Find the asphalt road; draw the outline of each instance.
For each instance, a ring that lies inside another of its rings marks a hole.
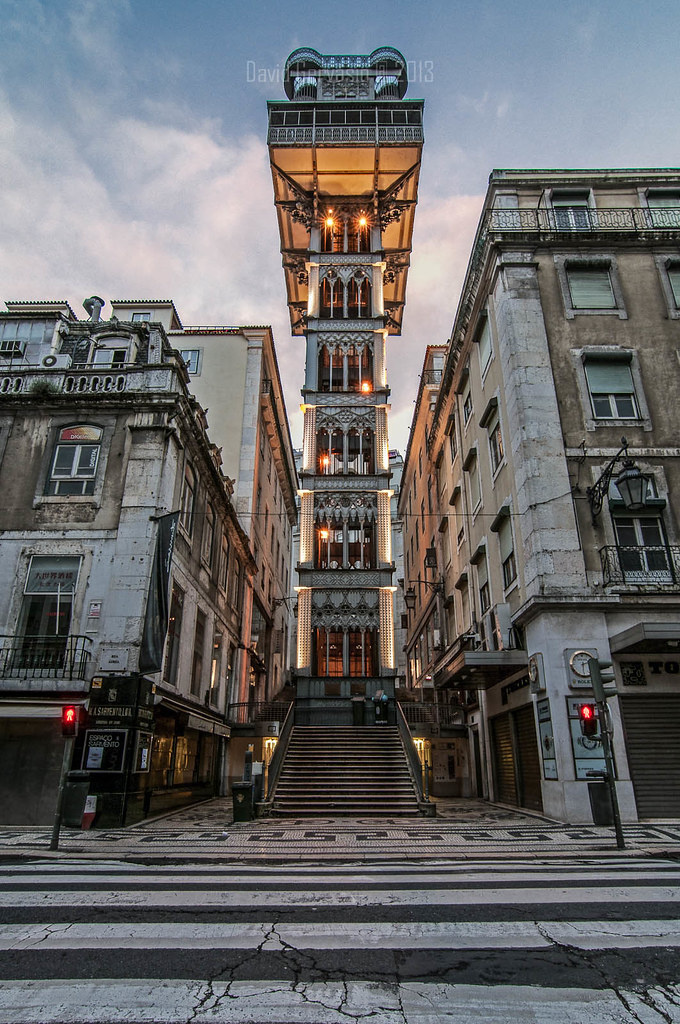
[[[5,1024],[148,1022],[232,1022],[236,1024],[336,1024],[370,1020],[371,1024],[496,1024],[508,1022],[547,1024],[648,1024],[680,1022],[680,865],[669,860],[612,856],[561,860],[512,859],[370,866],[247,866],[204,864],[161,867],[118,862],[23,861],[0,868],[0,1023]]]

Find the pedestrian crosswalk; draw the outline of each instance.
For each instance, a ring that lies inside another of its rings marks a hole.
[[[197,864],[183,867],[67,860],[6,864],[0,869],[0,1024],[114,1024],[170,1024],[208,1022],[238,1024],[455,1024],[625,1024],[680,1023],[680,865],[661,859],[613,857],[541,862],[523,858],[444,863],[306,867]]]

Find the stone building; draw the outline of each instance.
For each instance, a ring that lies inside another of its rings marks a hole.
[[[0,529],[0,617],[3,635],[0,656],[0,775],[2,818],[13,823],[47,823],[53,814],[63,747],[59,716],[64,703],[90,704],[89,721],[76,740],[73,767],[90,770],[100,824],[126,823],[152,812],[217,793],[224,784],[229,726],[226,707],[248,689],[252,578],[257,570],[232,500],[232,483],[222,470],[220,452],[208,435],[206,414],[189,390],[189,377],[161,322],[151,317],[101,318],[102,299],[87,300],[89,320],[78,320],[67,303],[9,302],[0,317]],[[149,616],[149,605],[163,592],[161,562],[171,548],[160,549],[160,531],[169,518],[175,542],[170,571],[167,643],[162,613],[158,625]]]
[[[404,100],[407,85],[406,64],[401,54],[387,46],[367,56],[325,56],[305,47],[290,54],[285,67],[286,102],[269,102],[269,149],[293,335],[305,338],[306,360],[303,390],[304,426],[300,497],[301,508],[297,640],[297,722],[304,706],[311,722],[333,712],[335,722],[352,721],[352,700],[369,699],[379,693],[393,697],[395,675],[393,577],[390,519],[390,473],[387,422],[389,394],[386,366],[386,339],[400,333],[422,145],[422,100]]]
[[[436,691],[463,705],[469,744],[467,773],[471,792],[577,823],[594,820],[603,787],[587,773],[603,769],[601,734],[584,735],[579,719],[581,705],[593,700],[587,655],[614,663],[618,695],[610,699],[619,802],[624,820],[680,814],[679,570],[678,455],[680,276],[680,176],[666,170],[540,171],[493,171],[448,348],[439,393],[426,426],[427,446],[411,444],[403,477],[413,476],[413,459],[425,458],[436,483],[438,525],[432,532],[446,610],[447,645],[431,664]]]
[[[157,320],[165,326],[170,344],[182,354],[189,376],[189,388],[209,414],[211,439],[220,447],[224,473],[233,480],[233,501],[242,526],[249,537],[258,572],[254,580],[251,621],[249,685],[236,699],[243,707],[231,709],[236,721],[249,719],[255,706],[272,700],[289,680],[288,644],[293,622],[290,598],[293,528],[297,518],[296,500],[297,478],[286,408],[271,328],[266,326],[183,326],[171,301],[117,300],[112,302],[113,313],[122,319]]]

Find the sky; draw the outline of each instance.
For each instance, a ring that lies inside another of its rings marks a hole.
[[[0,0],[0,300],[67,299],[80,317],[84,298],[173,298],[184,325],[272,324],[295,447],[301,444],[300,392],[305,341],[290,334],[266,143],[266,99],[284,99],[281,70],[290,51],[305,44],[327,54],[369,53],[380,45],[396,46],[409,62],[409,98],[425,98],[425,142],[403,332],[389,341],[388,369],[392,393],[390,447],[405,450],[426,345],[447,342],[489,175],[494,167],[677,167],[680,145],[678,37],[680,5],[676,0],[375,0],[345,0],[340,4],[259,0]]]

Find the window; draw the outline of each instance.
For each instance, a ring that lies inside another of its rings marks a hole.
[[[19,641],[13,666],[18,667],[45,670],[63,668],[71,622],[73,597],[77,586],[81,561],[80,556],[43,556],[35,555],[31,557],[24,589],[24,595],[17,626],[17,637]]]
[[[173,580],[170,606],[163,677],[164,681],[172,685],[176,685],[178,672],[184,598],[184,591]]]
[[[609,268],[605,266],[573,266],[567,268],[567,278],[573,309],[612,309],[616,307],[616,301],[613,291]]]
[[[479,472],[479,465],[478,460],[475,455],[469,463],[467,467],[470,495],[470,507],[473,512],[481,503],[481,488]]]
[[[517,576],[517,571],[512,530],[512,526],[510,516],[505,516],[501,522],[498,531],[498,535],[504,587],[507,590],[515,580]]]
[[[502,435],[499,421],[496,419],[489,429],[489,445],[491,465],[494,475],[501,465],[504,459],[504,452]]]
[[[463,415],[464,425],[467,426],[472,414],[473,409],[472,402],[471,392],[469,390],[465,396],[463,402]]]
[[[196,696],[200,695],[203,672],[203,667],[205,638],[206,616],[200,609],[197,611],[194,637],[191,682],[191,694]]]
[[[478,348],[481,373],[483,377],[491,360],[492,353],[491,333],[487,315],[485,316],[476,338],[479,348]]]
[[[109,346],[95,347],[92,358],[92,363],[97,366],[107,367],[113,369],[124,367],[129,362],[129,347],[121,342],[118,346],[114,345]]]
[[[180,353],[185,364],[187,370],[190,375],[198,375],[200,372],[202,350],[198,349],[182,349]]]
[[[556,227],[560,230],[581,230],[590,228],[589,192],[553,192],[551,199],[552,206],[554,213]]]
[[[151,318],[151,311],[141,311],[139,312],[134,312],[132,315],[132,322],[150,322]]]
[[[680,226],[680,190],[650,190],[647,194],[647,202],[650,212],[651,226],[658,228],[676,228]]]
[[[230,595],[232,607],[236,609],[240,609],[240,604],[242,585],[242,569],[240,561],[238,557],[234,557],[233,562],[231,595]]]
[[[85,423],[64,428],[60,430],[52,459],[49,477],[47,482],[46,493],[50,495],[91,495],[94,491],[96,473],[100,452],[102,432],[101,428]]]
[[[676,308],[680,308],[680,263],[673,264],[669,264],[667,269],[668,277]]]
[[[219,578],[219,582],[222,589],[226,594],[228,591],[229,554],[230,550],[229,540],[226,533],[222,533]]]
[[[596,315],[614,315],[621,319],[627,319],[623,294],[618,273],[618,265],[615,255],[608,253],[594,254],[577,259],[567,254],[553,256],[567,319],[583,314]]]
[[[636,517],[615,515],[613,521],[620,565],[626,583],[668,583],[673,581],[668,549],[662,522],[659,518],[651,516]]]
[[[203,531],[201,554],[202,560],[209,566],[213,565],[212,564],[215,530],[215,514],[214,509],[211,503],[207,501],[206,506]]]
[[[196,491],[196,477],[192,467],[187,463],[185,467],[185,472],[180,507],[180,524],[190,537],[193,531],[194,508]]]
[[[479,563],[477,568],[478,588],[480,607],[480,611],[482,615],[489,610],[491,603],[490,596],[490,592],[488,580],[488,571],[486,559],[484,556]]]
[[[589,356],[584,365],[594,418],[599,419],[638,419],[640,415],[633,382],[629,360],[613,359],[599,360]]]

